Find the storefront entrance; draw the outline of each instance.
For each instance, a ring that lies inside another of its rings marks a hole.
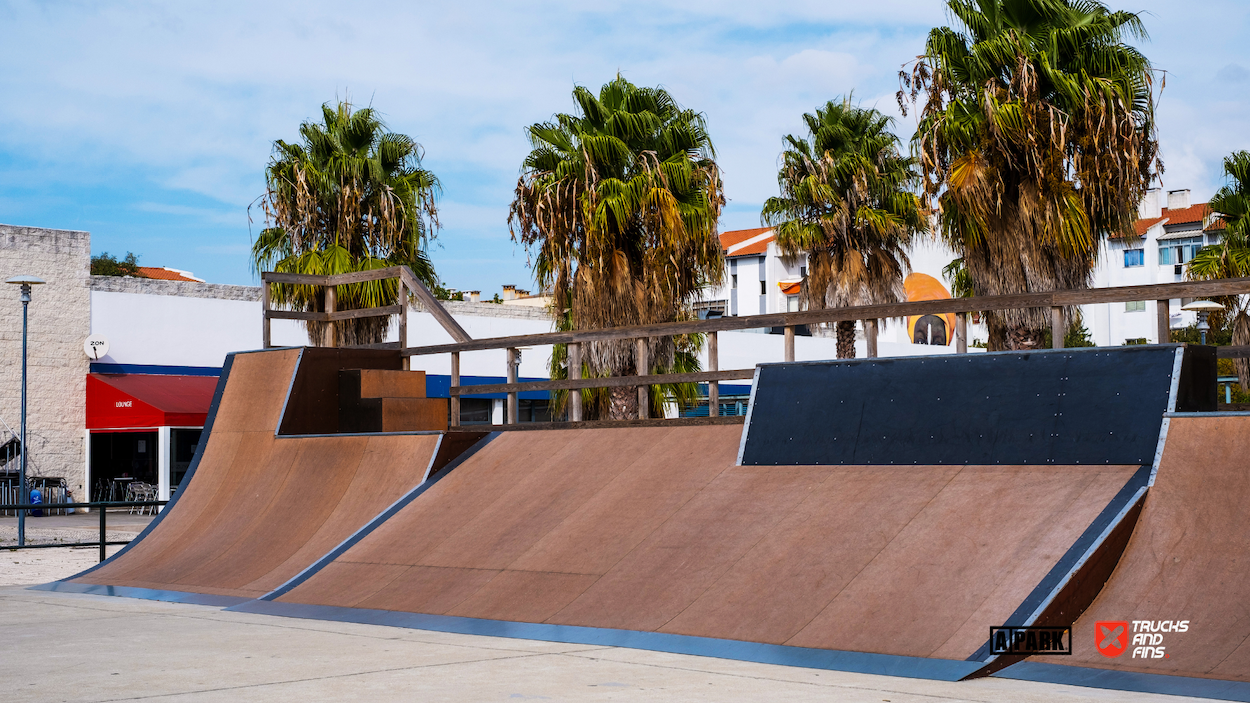
[[[159,482],[157,454],[158,431],[131,431],[127,432],[91,432],[92,500],[126,500],[129,485],[135,482],[156,486]]]
[[[88,480],[92,499],[118,501],[132,498],[169,500],[189,469],[202,436],[202,430],[217,381],[213,376],[131,375],[90,374],[87,379]]]

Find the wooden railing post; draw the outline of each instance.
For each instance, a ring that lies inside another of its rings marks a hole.
[[[968,313],[958,313],[956,316],[955,339],[956,343],[956,350],[958,354],[963,354],[967,353],[967,329]]]
[[[1051,306],[1051,322],[1052,344],[1052,349],[1060,349],[1064,348],[1065,327],[1064,322],[1064,308],[1061,306]]]
[[[573,380],[582,379],[581,346],[578,342],[567,344],[568,362],[568,379]],[[578,422],[582,421],[582,389],[570,389],[568,393],[569,421]]]
[[[795,329],[793,325],[788,325],[784,327],[784,360],[787,362],[793,362],[795,359]]]
[[[638,338],[636,342],[636,376],[647,376],[649,371],[649,364],[647,338]],[[649,409],[650,387],[646,385],[639,385],[637,389],[638,405],[638,419],[649,419]]]
[[[271,320],[270,316],[271,304],[271,298],[270,285],[262,275],[261,288],[261,297],[263,317],[262,332],[262,348],[267,349],[272,346],[271,337]]]
[[[875,359],[878,355],[878,319],[869,319],[864,321],[866,344],[866,357]]]
[[[454,427],[460,427],[460,398],[458,394],[460,383],[460,352],[451,352],[451,361],[450,388],[452,391],[449,395],[449,426]],[[405,357],[406,363],[410,357]]]
[[[507,383],[512,384],[518,382],[519,350],[513,346],[507,349]],[[505,424],[516,424],[518,421],[518,394],[514,391],[507,392]]]
[[[399,348],[402,353],[407,348],[408,334],[408,294],[406,286],[401,275],[397,280],[398,290],[398,296],[397,301],[400,306],[398,329]],[[411,358],[406,356],[402,356],[402,369],[406,371],[411,370]]]
[[[332,313],[336,311],[336,286],[328,285],[324,287],[325,293],[325,313]],[[337,347],[337,331],[336,324],[333,320],[327,321],[326,336],[327,346],[332,347]]]
[[[1157,343],[1162,344],[1166,344],[1171,342],[1170,333],[1170,300],[1156,300],[1157,326],[1157,334],[1158,338]]]
[[[714,372],[719,371],[718,350],[718,335],[716,331],[713,331],[708,334],[708,371]],[[718,381],[713,380],[708,382],[708,391],[709,417],[719,417],[719,388]]]

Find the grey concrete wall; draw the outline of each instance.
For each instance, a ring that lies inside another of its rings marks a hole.
[[[260,301],[260,288],[256,286],[232,285],[112,276],[94,276],[90,277],[90,288],[94,291],[201,298],[247,301]]]
[[[66,477],[76,498],[88,498],[82,488],[84,477],[85,380],[89,364],[81,346],[90,331],[89,269],[90,265],[90,236],[87,232],[0,225],[0,282],[21,273],[43,278],[48,284],[34,286],[29,307],[28,469],[32,475]],[[0,284],[0,417],[17,431],[20,423],[22,312],[18,286]]]

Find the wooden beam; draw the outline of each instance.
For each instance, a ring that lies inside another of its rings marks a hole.
[[[580,380],[582,376],[581,345],[577,343],[572,343],[567,346],[568,356],[568,379],[573,380]],[[568,396],[569,420],[573,422],[582,422],[582,396],[579,389],[571,389]]]
[[[326,346],[331,347],[336,347],[338,342],[337,335],[337,327],[332,323],[333,317],[336,311],[336,288],[332,285],[327,285],[324,289],[325,312],[327,321],[331,321],[325,332],[326,336]]]
[[[1060,306],[1053,306],[1051,309],[1051,322],[1052,344],[1052,349],[1060,349],[1064,348],[1065,327],[1064,324],[1064,308]]]
[[[755,315],[572,332],[559,332],[477,340],[470,342],[409,348],[404,354],[422,355],[504,348],[508,346],[536,346],[624,339],[764,328],[792,325],[829,323],[853,320],[884,319],[923,315],[1013,309],[1043,309],[1052,307],[1184,297],[1208,297],[1250,293],[1250,278],[1202,281],[1097,289],[962,298]]]
[[[271,319],[270,314],[272,305],[271,304],[270,286],[266,283],[262,281],[261,287],[262,309],[262,348],[267,349],[272,346],[271,339]]]
[[[577,389],[607,387],[619,387],[641,385],[659,385],[671,383],[681,383],[754,379],[754,368],[711,372],[697,372],[677,374],[654,374],[647,376],[629,376],[522,382],[499,384],[470,385],[453,388],[451,392],[461,396],[484,394]]]
[[[273,310],[267,315],[271,319],[284,319],[307,320],[326,322],[332,321],[370,317],[377,317],[401,314],[401,306],[393,305],[384,307],[356,309],[327,312],[312,312]],[[334,288],[327,288],[327,292],[332,291]]]
[[[1166,299],[1161,299],[1156,301],[1156,313],[1157,343],[1162,344],[1170,343],[1171,339],[1170,334],[1170,300]]]
[[[449,422],[449,426],[453,428],[460,426],[460,399],[458,393],[451,392],[449,400],[449,409],[450,415]],[[460,385],[460,353],[451,353],[451,365],[450,388],[453,391],[458,389]]]
[[[793,362],[795,359],[795,329],[793,325],[784,327],[784,362]]]
[[[726,425],[744,425],[745,416],[726,416],[720,417],[675,418],[661,418],[642,420],[605,420],[578,422],[539,422],[489,426],[490,431],[519,431],[577,429],[608,429],[638,427],[660,427]],[[482,431],[483,425],[456,428],[458,432]]]
[[[399,344],[401,350],[407,347],[408,335],[408,300],[407,287],[400,276],[397,287],[397,304],[400,309],[397,335]],[[408,372],[411,368],[411,357],[405,357],[402,357],[402,369]]]
[[[864,325],[866,344],[866,357],[875,359],[878,355],[878,320],[876,318],[864,320]]]
[[[262,281],[301,285],[332,286],[352,284],[399,277],[402,266],[394,266],[379,269],[331,275],[319,275],[266,272],[261,274]]]
[[[1231,359],[1250,358],[1250,346],[1220,346],[1216,348],[1217,358],[1227,358]]]
[[[506,404],[505,424],[516,424],[518,420],[518,394],[515,386],[519,386],[518,379],[519,351],[515,348],[508,348],[506,352],[507,364],[507,383],[512,389],[507,391]]]
[[[958,313],[956,316],[955,339],[956,343],[956,351],[959,355],[967,353],[967,331],[968,313]]]
[[[648,341],[645,337],[635,340],[636,350],[636,372],[639,377],[649,376]],[[638,418],[644,420],[649,418],[650,385],[639,385],[637,390],[638,408]]]
[[[440,324],[457,343],[471,342],[472,338],[446,310],[433,294],[412,272],[407,266],[402,266],[399,273],[401,280],[417,297],[421,301],[422,305]]]
[[[716,332],[712,332],[707,335],[708,349],[708,372],[716,372],[719,370],[718,351],[718,338]],[[708,383],[708,391],[709,417],[719,417],[719,382],[711,379]]]

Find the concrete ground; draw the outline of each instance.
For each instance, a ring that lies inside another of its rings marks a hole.
[[[860,703],[932,703],[1008,701],[1058,703],[1198,700],[988,678],[969,682],[951,683],[813,670],[608,647],[559,644],[226,612],[218,608],[119,598],[30,591],[21,586],[0,585],[0,662],[4,662],[0,699],[7,701],[117,701],[142,699],[204,702],[357,700],[484,701],[544,700],[557,701],[846,701]],[[38,574],[11,560],[13,554],[81,551],[49,549],[0,553],[0,582],[28,582]],[[88,555],[64,557],[65,577],[95,562]]]

